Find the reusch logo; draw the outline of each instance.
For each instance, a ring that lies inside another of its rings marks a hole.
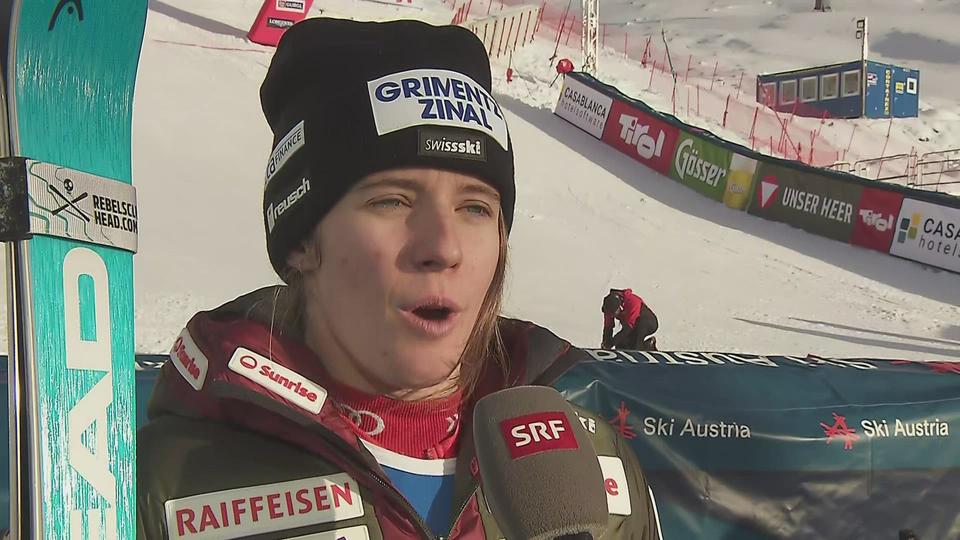
[[[757,192],[758,197],[758,201],[762,209],[767,209],[775,198],[775,196],[780,186],[778,179],[774,176],[766,176],[761,181],[760,188]]]
[[[262,387],[313,414],[319,414],[327,395],[326,390],[314,382],[288,368],[265,357],[242,347],[238,347],[228,365],[229,369],[241,375]]]
[[[276,220],[280,217],[291,207],[301,199],[310,191],[311,187],[309,179],[303,178],[302,183],[292,192],[279,202],[270,204],[267,209],[267,216],[268,232],[272,232],[276,224]]]
[[[916,238],[922,217],[920,213],[915,213],[909,218],[903,218],[900,223],[897,238],[898,243],[905,243],[908,239],[912,240]]]
[[[512,459],[517,459],[541,452],[568,449],[578,449],[579,446],[567,416],[561,411],[536,413],[502,421],[500,425],[501,431]]]

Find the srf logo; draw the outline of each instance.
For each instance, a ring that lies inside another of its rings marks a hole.
[[[545,451],[569,449],[578,449],[579,445],[566,415],[560,410],[526,415],[505,420],[500,423],[501,431],[512,459],[516,459]]]
[[[909,218],[903,218],[899,224],[897,238],[898,243],[905,243],[907,239],[912,240],[916,238],[920,222],[922,218],[921,213],[915,213]]]

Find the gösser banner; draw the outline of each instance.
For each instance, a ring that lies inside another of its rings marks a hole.
[[[759,166],[754,190],[755,194],[748,207],[748,212],[772,220],[787,223],[817,234],[848,243],[852,235],[855,211],[860,202],[862,187],[856,184],[840,182],[801,170],[762,162]]]
[[[960,273],[960,209],[950,208],[912,199],[905,199],[900,212],[895,237],[890,250],[890,254],[923,262]]]
[[[605,125],[609,116],[613,99],[573,78],[566,78],[561,95],[554,113],[600,140],[603,135]]]
[[[727,181],[731,166],[731,151],[708,142],[701,138],[682,132],[679,136],[679,141],[670,170],[671,177],[706,196],[717,201],[722,201],[726,191]]]

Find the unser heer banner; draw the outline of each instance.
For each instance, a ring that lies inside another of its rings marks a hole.
[[[603,415],[633,446],[655,492],[664,537],[702,540],[835,539],[897,538],[901,531],[913,530],[921,540],[960,538],[960,513],[955,510],[960,490],[960,364],[948,362],[916,362],[689,352],[574,351],[584,359],[554,385],[573,401]]]

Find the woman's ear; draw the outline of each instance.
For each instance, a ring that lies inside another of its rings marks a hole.
[[[319,268],[320,264],[320,257],[317,242],[313,241],[309,239],[303,242],[291,251],[286,260],[288,266],[302,274]]]

